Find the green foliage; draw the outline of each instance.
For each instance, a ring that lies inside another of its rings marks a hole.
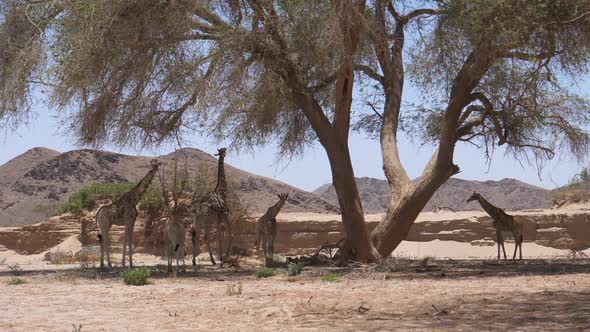
[[[295,276],[299,275],[302,271],[303,267],[303,264],[301,263],[289,263],[287,271],[289,277],[290,276]]]
[[[334,273],[329,273],[331,274],[328,274],[321,276],[321,280],[323,281],[330,282],[339,282],[341,281],[343,277],[339,275]]]
[[[135,183],[108,183],[104,184],[98,183],[93,183],[83,187],[69,197],[68,202],[63,205],[58,209],[58,213],[61,214],[69,212],[74,214],[79,213],[83,210],[89,211],[96,208],[96,199],[100,196],[113,198],[111,199],[116,199],[126,192],[132,189],[135,185]]]
[[[265,278],[273,276],[275,274],[275,270],[271,268],[260,268],[256,270],[255,274],[257,278]]]
[[[139,209],[145,211],[150,215],[155,215],[161,211],[164,207],[164,204],[160,190],[151,188],[145,194],[142,198],[138,206]]]
[[[122,277],[125,284],[130,285],[135,285],[137,286],[146,285],[150,282],[148,280],[150,273],[148,269],[144,267],[136,268],[127,270],[122,273]]]
[[[590,168],[585,167],[577,174],[570,180],[569,184],[557,189],[553,193],[553,199],[555,204],[572,203],[590,201]]]
[[[13,279],[9,279],[6,283],[8,285],[17,285],[26,284],[27,282],[27,281],[21,278],[11,278]]]
[[[101,197],[107,197],[115,200],[125,193],[132,189],[137,183],[94,183],[85,186],[70,196],[67,202],[57,209],[57,214],[70,213],[80,213],[84,210],[89,211],[97,207],[97,199]],[[139,210],[145,211],[148,213],[155,213],[164,207],[164,203],[161,196],[161,192],[156,188],[151,187],[145,194],[140,201],[138,205]]]

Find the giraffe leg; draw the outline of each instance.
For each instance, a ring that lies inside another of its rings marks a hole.
[[[271,240],[269,244],[270,254],[270,259],[271,267],[274,266],[274,246],[272,240]]]
[[[196,258],[197,254],[196,245],[196,236],[197,236],[195,228],[193,226],[193,229],[191,231],[192,251],[193,249],[192,256],[192,265],[195,266],[196,266]]]
[[[132,259],[133,253],[133,226],[131,226],[131,228],[129,232],[129,238],[128,242],[129,248],[129,267],[132,268],[133,268],[133,263]]]
[[[497,260],[500,260],[501,255],[500,251],[501,245],[501,235],[497,230]]]
[[[206,227],[205,234],[205,238],[208,251],[212,265],[216,265],[215,259],[214,259],[211,246],[210,239],[210,226],[207,225]]]
[[[501,244],[504,257],[504,260],[507,260],[507,257],[504,244],[504,241],[503,238]]]
[[[273,267],[274,265],[274,238],[273,234],[270,234],[269,244],[270,254],[270,261]]]
[[[523,241],[523,237],[521,234],[519,244],[519,259],[522,260],[522,249]]]
[[[123,248],[122,263],[122,267],[125,268],[126,255],[127,239],[127,230],[125,230],[125,233],[123,239]]]
[[[175,276],[178,272],[179,264],[179,258],[178,243],[176,246],[176,263]]]
[[[170,242],[167,236],[166,237],[165,250],[167,262],[167,272],[172,272],[171,260],[170,243]]]
[[[264,260],[264,266],[267,267],[267,245],[266,238],[263,234],[262,241],[262,248]]]
[[[518,240],[515,240],[515,246],[512,260],[514,261],[516,257],[517,251],[519,247],[519,244]]]
[[[220,217],[218,217],[216,222],[217,230],[217,236],[218,254],[218,258],[220,262],[220,267],[223,267],[223,255],[222,240],[223,234],[222,234]]]
[[[108,232],[106,232],[103,240],[104,242],[104,244],[108,267],[111,268],[112,268],[112,266],[110,258],[110,239],[108,235]]]
[[[181,256],[183,268],[183,273],[186,273],[186,267],[185,258],[186,254],[185,251],[185,247],[186,246],[182,245],[181,250]]]
[[[99,231],[99,235],[98,235],[100,246],[100,268],[104,268],[104,236],[103,236],[101,231]]]

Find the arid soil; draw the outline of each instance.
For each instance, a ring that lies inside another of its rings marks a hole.
[[[77,265],[36,267],[27,265],[19,277],[28,282],[21,285],[6,285],[14,277],[6,265],[0,266],[0,331],[72,331],[72,324],[82,325],[82,331],[166,331],[227,330],[239,331],[266,330],[313,331],[319,330],[350,331],[404,330],[491,331],[521,330],[532,331],[579,331],[590,329],[590,261],[542,260],[528,260],[515,263],[477,260],[465,261],[414,261],[395,259],[382,266],[369,265],[343,268],[305,267],[301,275],[290,278],[282,271],[267,279],[255,279],[253,265],[237,270],[230,268],[222,270],[205,265],[174,278],[153,268],[152,284],[145,286],[125,286],[119,277],[120,269],[102,273],[93,269],[83,272]],[[335,282],[322,281],[321,276],[329,273],[341,274],[342,280]],[[243,287],[240,295],[229,295],[228,288],[239,283]]]

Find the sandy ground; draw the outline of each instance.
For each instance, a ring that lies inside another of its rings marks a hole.
[[[459,261],[451,260],[423,262],[398,259],[381,266],[368,265],[351,268],[318,268],[306,267],[298,277],[289,278],[281,271],[271,278],[255,279],[253,268],[222,270],[205,265],[175,277],[153,269],[152,284],[145,286],[127,286],[122,283],[118,269],[109,272],[83,271],[74,266],[62,271],[25,269],[19,277],[28,283],[20,285],[7,285],[7,281],[15,277],[4,267],[0,267],[0,331],[72,331],[72,324],[82,324],[82,331],[130,331],[263,330],[331,331],[432,330],[464,331],[469,330],[581,331],[590,329],[590,261],[530,260],[515,263],[490,261]],[[321,274],[336,273],[343,277],[339,282],[321,281]],[[228,295],[228,288],[239,283],[243,289],[240,295]]]
[[[436,240],[427,242],[403,241],[394,253],[394,257],[417,259],[428,257],[438,259],[495,259],[497,254],[496,243],[490,242],[491,246],[474,246],[469,243]],[[0,263],[41,268],[49,263],[44,260],[46,253],[56,251],[76,253],[83,247],[76,236],[72,236],[57,246],[45,252],[34,255],[21,255],[11,250],[0,251]],[[545,259],[556,258],[571,258],[572,251],[552,248],[539,245],[535,243],[525,242],[523,246],[523,252],[524,258],[541,258]],[[139,265],[152,265],[165,263],[165,259],[148,254],[136,253],[133,260]],[[514,248],[514,241],[506,241],[505,248],[508,256],[512,256]],[[121,253],[117,252],[112,255],[116,260],[121,260]],[[580,252],[590,258],[590,249]],[[98,254],[99,250],[98,246],[92,246],[91,250]],[[206,255],[202,255],[202,260],[207,261]]]

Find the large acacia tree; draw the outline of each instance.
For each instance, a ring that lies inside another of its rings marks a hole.
[[[437,7],[415,8],[404,14],[398,10],[399,4],[388,0],[376,0],[366,20],[366,32],[372,44],[376,63],[359,66],[362,73],[378,83],[382,96],[382,112],[363,117],[360,127],[380,134],[384,173],[392,189],[392,198],[384,218],[371,235],[372,242],[383,257],[387,256],[405,239],[414,221],[437,189],[460,170],[452,161],[456,144],[462,142],[482,148],[490,158],[495,145],[505,145],[508,153],[517,158],[527,158],[538,165],[553,157],[557,150],[565,150],[579,158],[586,157],[590,141],[587,129],[590,118],[590,105],[587,100],[567,89],[567,84],[587,74],[590,51],[590,1],[455,0],[431,2]],[[411,181],[401,163],[397,148],[400,120],[404,119],[402,108],[402,95],[404,83],[404,53],[405,35],[411,24],[418,30],[417,41],[410,58],[411,79],[420,87],[432,107],[419,107],[404,118],[414,133],[420,132],[425,139],[438,146],[418,180]]]
[[[227,132],[237,142],[248,146],[278,140],[282,153],[299,153],[306,144],[316,139],[323,145],[328,155],[342,213],[346,239],[345,252],[365,261],[377,255],[372,253],[348,148],[355,63],[362,29],[360,19],[365,9],[365,1],[355,0],[314,1],[206,0],[45,0],[10,0],[3,3],[0,37],[0,111],[4,120],[25,117],[30,107],[32,85],[37,84],[50,91],[54,107],[66,113],[70,127],[83,145],[104,143],[154,145],[170,139],[180,139],[185,130],[204,130],[223,138]]]
[[[181,139],[184,131],[200,130],[250,146],[277,141],[283,154],[300,153],[307,144],[317,139],[327,152],[341,209],[346,238],[344,255],[365,261],[387,255],[403,240],[416,217],[438,187],[459,170],[453,162],[454,145],[461,140],[491,147],[494,142],[509,145],[516,154],[529,150],[539,158],[551,157],[557,143],[565,143],[577,156],[586,153],[588,138],[583,128],[587,119],[587,102],[560,87],[558,78],[568,72],[574,79],[586,70],[588,35],[588,1],[539,1],[535,4],[522,0],[482,1],[294,0],[217,0],[8,0],[1,4],[0,55],[0,116],[7,124],[27,117],[35,85],[49,91],[54,108],[64,112],[71,128],[82,144],[156,145],[170,139]],[[354,86],[359,77],[355,71],[379,83],[375,92],[383,99],[382,111],[372,103],[376,114],[361,116],[360,127],[380,133],[385,174],[392,187],[392,200],[386,216],[371,236],[367,232],[348,148]],[[412,77],[432,99],[428,106],[409,112],[408,123],[425,124],[424,136],[440,145],[419,181],[411,182],[401,164],[397,150],[404,78],[404,42],[406,30],[420,37],[415,54],[410,59]],[[425,8],[411,8],[418,3]]]

